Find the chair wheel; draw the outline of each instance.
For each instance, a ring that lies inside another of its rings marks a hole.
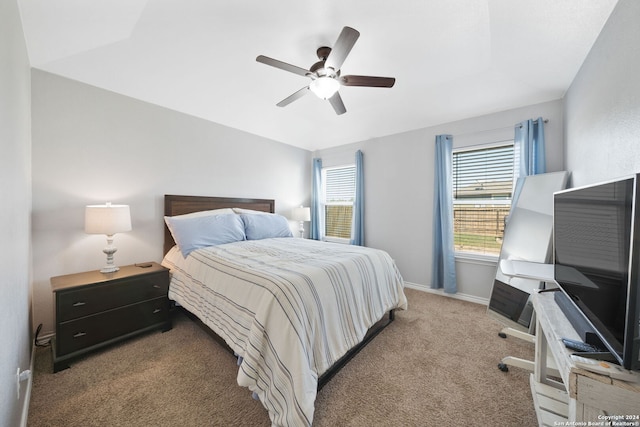
[[[501,332],[497,334],[499,335],[498,336],[505,339],[507,338],[507,335],[505,333]]]
[[[498,367],[502,372],[508,372],[508,366],[504,363],[500,363],[499,362]]]

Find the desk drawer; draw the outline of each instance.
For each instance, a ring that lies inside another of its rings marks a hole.
[[[160,272],[156,274],[151,274],[100,284],[57,292],[57,323],[63,322],[123,306],[160,297],[167,295],[169,283],[167,272]]]
[[[118,309],[106,311],[99,314],[75,320],[59,323],[56,332],[56,352],[58,357],[124,336],[130,333],[167,322],[169,318],[169,300],[165,297],[126,306]]]

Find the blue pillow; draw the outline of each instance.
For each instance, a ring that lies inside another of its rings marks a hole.
[[[188,217],[165,217],[165,221],[178,247],[185,258],[195,249],[239,241],[245,240],[244,224],[239,215],[232,213],[228,214]]]
[[[276,214],[241,214],[240,216],[244,224],[244,229],[247,240],[256,240],[279,237],[293,237],[288,220],[283,216]]]

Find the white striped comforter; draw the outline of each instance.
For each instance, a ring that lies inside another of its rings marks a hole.
[[[407,309],[402,277],[387,252],[374,249],[295,238],[277,238],[233,243],[195,250],[185,260],[175,246],[161,263],[172,270],[169,297],[197,316],[226,342],[242,358],[237,379],[238,383],[256,393],[269,413],[273,426],[307,426],[312,424],[318,377],[350,349],[362,340],[367,330],[391,309]]]

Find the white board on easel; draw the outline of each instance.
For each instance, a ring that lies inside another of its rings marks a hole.
[[[497,269],[489,303],[488,313],[509,326],[521,331],[530,331],[533,308],[528,297],[533,291],[542,287],[546,281],[553,281],[552,248],[553,226],[553,193],[566,189],[569,173],[565,171],[533,175],[525,177],[519,197],[511,211],[506,225]]]

